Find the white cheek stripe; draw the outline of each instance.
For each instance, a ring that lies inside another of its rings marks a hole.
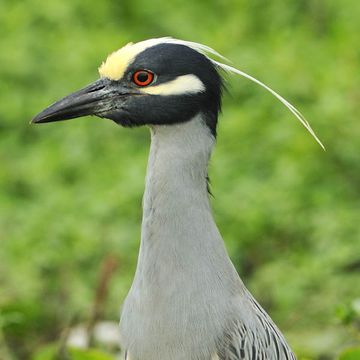
[[[205,90],[205,87],[202,81],[196,76],[192,74],[186,74],[188,75],[183,75],[176,78],[168,82],[158,85],[151,86],[141,89],[141,92],[153,95],[162,95],[164,96],[173,95],[192,94],[206,91]]]

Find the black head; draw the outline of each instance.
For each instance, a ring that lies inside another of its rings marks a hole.
[[[134,44],[130,44],[110,55],[99,69],[101,78],[92,84],[66,97],[47,108],[33,119],[33,123],[41,123],[71,119],[87,115],[95,115],[99,117],[110,119],[123,126],[158,125],[169,125],[188,121],[201,111],[211,132],[215,135],[218,114],[221,106],[221,100],[222,80],[214,63],[206,56],[196,49],[184,43],[162,39],[153,39]]]

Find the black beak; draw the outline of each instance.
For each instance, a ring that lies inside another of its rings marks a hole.
[[[106,113],[112,110],[115,97],[118,103],[120,102],[122,97],[129,94],[128,89],[122,87],[116,82],[103,78],[105,79],[100,79],[80,90],[73,93],[54,103],[41,112],[32,119],[32,123],[44,123],[71,119],[89,115],[96,115],[102,117],[106,117]]]

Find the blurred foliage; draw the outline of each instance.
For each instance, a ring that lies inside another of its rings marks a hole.
[[[360,359],[360,348],[354,348],[346,350],[340,355],[339,360],[356,360]]]
[[[42,348],[32,359],[33,360],[65,360],[63,359],[70,360],[114,360],[114,357],[101,351],[93,349],[83,349],[69,348],[65,355],[59,355],[57,346],[51,345]]]
[[[55,100],[97,78],[96,69],[108,53],[130,41],[169,35],[208,44],[232,60],[235,65],[269,84],[302,110],[328,149],[324,153],[293,117],[273,97],[245,79],[228,77],[229,91],[224,100],[224,112],[220,119],[218,142],[210,167],[214,214],[235,265],[248,286],[282,329],[301,359],[333,359],[345,348],[359,345],[360,313],[360,141],[359,105],[360,101],[359,43],[360,25],[360,1],[304,0],[293,1],[229,0],[168,1],[160,0],[106,0],[95,2],[83,0],[0,0],[0,97],[0,359],[27,359],[61,338],[61,334],[74,317],[80,322],[90,321],[102,261],[110,254],[118,259],[120,265],[111,281],[101,317],[117,321],[120,305],[130,286],[135,267],[140,233],[141,203],[149,137],[147,129],[128,130],[117,127],[110,121],[87,119],[33,127],[27,124],[33,115]],[[343,355],[341,359],[359,359],[359,352],[355,356]]]

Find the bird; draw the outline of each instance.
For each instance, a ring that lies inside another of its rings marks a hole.
[[[208,165],[215,143],[226,72],[238,74],[263,87],[284,104],[307,129],[319,144],[323,146],[302,114],[278,93],[257,79],[238,69],[227,64],[227,60],[212,48],[199,43],[167,37],[161,37],[128,44],[109,55],[99,68],[100,77],[92,83],[52,104],[33,118],[32,123],[45,123],[72,119],[90,115],[112,120],[118,125],[129,128],[143,126],[150,127],[151,142],[145,182],[141,236],[137,265],[132,285],[122,307],[120,322],[120,341],[126,360],[294,360],[296,357],[278,327],[245,286],[229,257],[219,230],[214,220],[209,200]]]

